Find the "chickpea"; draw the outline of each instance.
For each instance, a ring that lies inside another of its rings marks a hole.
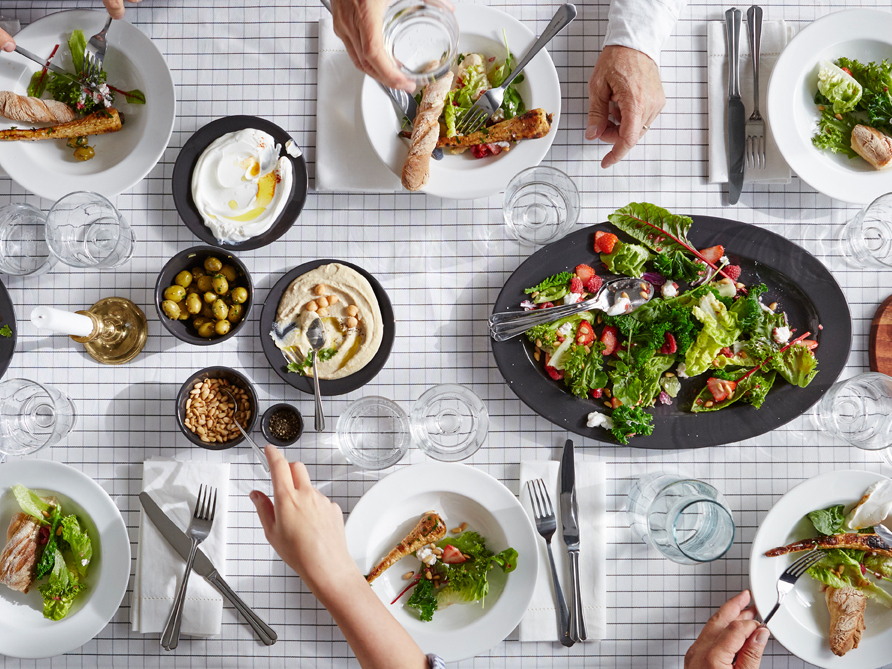
[[[75,149],[74,154],[75,159],[82,161],[86,161],[92,159],[95,155],[95,151],[92,147],[88,146],[83,146]]]
[[[198,277],[205,276],[206,272],[203,267],[194,267],[191,271],[192,275],[197,281]]]
[[[333,305],[339,302],[339,298],[338,295],[328,295],[328,301],[329,305]]]
[[[221,299],[217,299],[212,306],[214,318],[218,320],[218,321],[226,319],[229,312],[229,306]]]
[[[214,335],[215,331],[215,323],[211,321],[207,321],[202,324],[198,329],[198,336],[204,338],[210,338]]]
[[[207,292],[212,291],[213,287],[213,280],[211,276],[204,275],[197,278],[197,286],[199,290],[203,293]]]
[[[226,295],[229,291],[229,283],[225,276],[221,274],[216,274],[213,278],[212,283],[213,287],[213,291],[218,295]]]
[[[240,321],[243,315],[243,308],[241,304],[234,304],[229,307],[227,318],[232,324],[234,324]]]
[[[345,323],[348,328],[356,328],[358,325],[358,320],[354,317],[348,317]]]
[[[176,284],[181,286],[184,288],[188,288],[193,280],[193,276],[188,270],[183,270],[176,275],[175,282]]]
[[[319,307],[328,307],[329,303],[328,299],[324,296],[316,298],[316,302]]]
[[[203,299],[205,303],[212,304],[217,301],[218,297],[213,291],[208,291],[203,294]]]
[[[206,318],[210,320],[215,320],[211,304],[204,304],[200,312],[199,312],[201,316]]]
[[[359,308],[354,305],[350,305],[346,308],[346,312],[348,316],[352,317],[356,317],[358,313],[358,309]]]
[[[238,304],[242,304],[246,302],[248,298],[248,292],[246,288],[242,287],[235,287],[231,292],[231,297],[233,301]]]
[[[317,311],[319,307],[315,300],[311,300],[311,301],[307,303],[306,307],[305,307],[307,311],[311,312],[315,312]]]
[[[201,311],[202,305],[202,300],[196,293],[192,293],[187,296],[185,304],[187,312],[190,314],[197,314]]]
[[[223,265],[220,271],[220,273],[224,275],[230,283],[235,282],[238,276],[237,270],[233,266],[229,265]]]
[[[186,294],[185,288],[179,285],[173,285],[166,288],[163,294],[164,300],[170,300],[174,302],[181,302],[185,298]]]
[[[328,316],[329,315],[328,311],[326,307],[320,307],[317,312],[317,314],[320,318],[324,318]]]
[[[222,269],[223,264],[217,257],[210,256],[205,259],[203,265],[205,269],[209,272],[217,273]]]
[[[225,335],[229,333],[231,328],[231,324],[227,319],[217,321],[214,330],[217,334],[221,336]]]
[[[327,289],[327,287],[326,286],[322,284],[318,284],[314,289],[314,294],[318,296],[324,295]]]
[[[180,315],[180,308],[176,301],[170,300],[164,300],[161,304],[162,310],[166,316],[172,320],[178,320]]]

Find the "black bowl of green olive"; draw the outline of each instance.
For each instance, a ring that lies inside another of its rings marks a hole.
[[[219,248],[201,246],[190,248],[174,256],[159,273],[155,289],[155,301],[159,318],[166,329],[177,338],[190,344],[203,346],[216,344],[234,336],[245,326],[253,303],[253,285],[247,267],[236,257]]]

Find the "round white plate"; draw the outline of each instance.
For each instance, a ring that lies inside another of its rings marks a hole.
[[[830,197],[850,203],[867,204],[880,195],[892,191],[892,170],[877,171],[859,156],[850,160],[847,156],[817,149],[812,143],[820,114],[813,100],[817,87],[817,65],[822,60],[834,61],[843,56],[866,62],[892,59],[892,16],[889,12],[869,9],[850,9],[827,15],[801,30],[790,42],[778,59],[770,79],[767,100],[767,117],[773,135],[781,153],[794,172],[816,190]]]
[[[372,584],[373,589],[424,652],[436,654],[448,662],[460,661],[483,653],[506,638],[521,620],[531,601],[538,571],[537,536],[526,513],[514,495],[501,482],[481,471],[462,464],[426,463],[405,468],[379,481],[359,501],[346,522],[348,549],[362,572],[367,573],[410,532],[424,512],[434,510],[442,516],[448,529],[468,522],[468,529],[485,536],[488,548],[496,552],[512,547],[519,553],[517,569],[507,575],[494,568],[489,575],[490,591],[484,604],[453,605],[435,613],[432,622],[420,622],[415,611],[404,606],[409,594],[391,607],[390,602],[408,585],[401,576],[421,564],[411,556],[389,569]]]
[[[175,116],[175,95],[172,77],[161,53],[145,34],[125,20],[113,21],[108,34],[108,49],[104,62],[109,84],[121,90],[140,89],[146,96],[146,105],[129,105],[119,93],[114,106],[125,116],[122,130],[110,134],[90,137],[89,142],[95,149],[95,158],[85,162],[77,161],[64,140],[4,142],[0,154],[0,167],[22,187],[46,199],[55,200],[70,192],[87,190],[113,197],[133,187],[155,166],[166,148],[171,135]],[[81,29],[87,39],[101,30],[108,15],[103,11],[74,10],[51,14],[28,25],[15,36],[18,44],[41,57],[48,57],[55,45],[61,45],[52,62],[73,73],[67,41],[72,30]],[[32,74],[41,67],[18,54],[3,53],[0,57],[0,90],[9,90],[25,96]],[[0,117],[0,128],[27,125]]]
[[[781,574],[801,553],[769,558],[763,554],[773,548],[814,536],[815,532],[809,521],[803,519],[808,512],[838,504],[845,504],[847,513],[862,496],[870,485],[887,477],[875,473],[847,470],[826,473],[804,481],[785,494],[768,513],[754,538],[750,560],[750,583],[756,606],[761,615],[766,615],[777,602],[777,581]],[[777,640],[792,653],[806,662],[829,669],[874,669],[892,662],[892,611],[869,599],[865,616],[866,628],[858,647],[840,658],[831,652],[828,641],[830,618],[819,583],[805,574],[797,583],[769,624],[769,629]]]
[[[451,199],[471,199],[484,197],[503,191],[511,179],[522,170],[539,164],[550,149],[559,126],[561,106],[560,80],[547,50],[542,50],[524,70],[525,80],[517,86],[528,110],[540,108],[554,115],[550,132],[544,138],[522,141],[500,155],[477,159],[468,151],[454,155],[446,151],[443,160],[431,160],[430,180],[421,190],[429,194]],[[460,31],[459,48],[460,53],[475,52],[487,57],[495,57],[500,61],[505,58],[504,31],[512,53],[519,59],[535,40],[534,34],[525,26],[504,12],[481,5],[455,4]],[[384,164],[399,178],[408,152],[409,140],[398,137],[401,124],[388,97],[372,78],[366,77],[363,83],[360,102],[362,118],[372,147]]]
[[[11,491],[12,485],[21,484],[43,495],[53,494],[60,502],[64,513],[75,513],[84,524],[92,542],[93,556],[85,582],[88,589],[76,599],[68,615],[60,621],[45,620],[42,613],[42,598],[35,585],[25,595],[0,584],[0,655],[21,658],[44,658],[63,654],[81,646],[96,636],[108,623],[117,611],[126,592],[130,573],[130,544],[126,525],[114,502],[99,485],[83,473],[65,464],[42,460],[18,460],[0,465],[0,526],[3,542],[12,517],[20,509]]]

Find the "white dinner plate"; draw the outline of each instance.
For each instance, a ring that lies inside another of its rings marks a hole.
[[[419,621],[416,610],[405,607],[408,593],[393,605],[389,603],[407,586],[402,574],[418,568],[418,559],[409,556],[373,581],[372,588],[424,652],[436,654],[448,662],[458,661],[479,655],[505,639],[521,620],[531,601],[538,571],[537,537],[529,519],[516,497],[501,482],[481,471],[462,464],[426,463],[405,468],[381,480],[362,496],[347,521],[346,528],[349,551],[363,573],[367,573],[410,532],[424,512],[432,510],[441,515],[449,529],[464,523],[486,539],[487,548],[497,553],[511,546],[519,553],[517,569],[507,574],[494,567],[489,576],[490,592],[483,604],[453,605],[435,613],[432,622]]]
[[[480,159],[474,158],[470,151],[454,155],[445,150],[444,158],[439,161],[432,160],[429,181],[421,190],[432,195],[452,199],[470,199],[488,196],[503,191],[511,179],[519,172],[540,163],[552,145],[560,122],[561,100],[560,81],[550,56],[544,48],[524,70],[525,80],[517,86],[528,111],[539,107],[554,115],[550,132],[544,138],[521,141],[507,152]],[[481,5],[456,4],[456,16],[460,30],[459,49],[461,53],[475,52],[502,61],[505,57],[503,29],[512,53],[518,59],[535,40],[535,35],[524,25],[504,12]],[[365,77],[361,91],[360,112],[372,147],[384,164],[399,178],[408,152],[409,140],[398,137],[401,124],[388,97],[371,78]]]
[[[795,173],[816,190],[830,197],[850,203],[867,204],[880,195],[892,191],[892,170],[877,171],[860,157],[852,158],[816,148],[810,140],[816,131],[820,114],[814,102],[817,85],[817,65],[822,60],[834,61],[842,56],[866,62],[892,59],[892,13],[870,9],[851,9],[830,14],[805,27],[791,40],[778,59],[770,79],[767,100],[767,118],[780,152]]]
[[[166,148],[171,135],[175,116],[175,95],[172,77],[161,53],[146,35],[125,20],[113,21],[108,33],[108,49],[104,62],[109,84],[121,90],[140,89],[146,96],[146,105],[129,104],[117,93],[115,106],[124,116],[124,126],[119,132],[89,137],[89,144],[95,148],[95,158],[85,162],[77,161],[64,140],[4,142],[0,151],[0,167],[22,187],[46,199],[55,200],[71,192],[87,190],[113,197],[133,187],[155,166]],[[57,43],[60,47],[52,63],[74,72],[67,40],[74,29],[81,29],[87,39],[101,30],[107,18],[105,11],[73,10],[51,14],[28,25],[16,35],[17,43],[40,57],[48,57]],[[15,53],[3,53],[0,57],[0,89],[26,95],[32,74],[41,66]],[[0,117],[0,128],[28,125]]]
[[[777,602],[777,581],[781,574],[801,553],[769,558],[764,555],[767,550],[815,536],[815,531],[809,520],[803,520],[808,512],[844,503],[848,513],[870,485],[887,477],[875,473],[846,470],[822,474],[802,482],[784,495],[767,514],[754,538],[750,560],[750,583],[756,606],[762,616],[766,615]],[[792,653],[806,662],[829,669],[874,669],[892,663],[892,611],[869,599],[865,616],[866,628],[858,647],[839,658],[831,652],[828,641],[830,618],[819,583],[805,574],[797,583],[769,624],[769,629],[777,640]]]
[[[51,494],[60,500],[64,514],[74,513],[85,526],[92,543],[93,557],[84,582],[88,587],[75,601],[68,615],[60,621],[45,620],[42,611],[42,598],[35,585],[25,595],[0,584],[0,655],[21,658],[42,658],[56,656],[80,647],[102,631],[117,611],[126,592],[129,579],[131,563],[130,543],[125,523],[114,502],[99,485],[83,473],[65,464],[42,460],[18,460],[0,465],[0,526],[3,542],[12,517],[20,509],[11,491],[12,485],[21,484],[42,495]]]

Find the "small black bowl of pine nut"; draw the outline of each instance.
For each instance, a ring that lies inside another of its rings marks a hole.
[[[234,421],[238,421],[246,433],[250,434],[258,418],[257,403],[257,394],[250,380],[238,371],[227,367],[216,366],[203,369],[190,376],[182,386],[177,396],[177,422],[182,432],[193,444],[212,450],[223,450],[242,443],[244,439]],[[237,400],[235,405],[226,390]]]

